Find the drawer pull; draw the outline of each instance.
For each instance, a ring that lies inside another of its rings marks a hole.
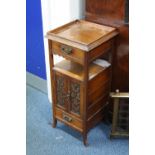
[[[72,48],[64,45],[61,46],[61,51],[66,54],[71,54],[72,52]]]
[[[63,114],[63,119],[68,122],[71,122],[72,120],[73,119],[67,116],[68,115]]]

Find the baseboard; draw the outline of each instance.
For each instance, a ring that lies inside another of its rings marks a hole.
[[[26,72],[26,84],[31,86],[47,94],[47,81],[29,72]]]

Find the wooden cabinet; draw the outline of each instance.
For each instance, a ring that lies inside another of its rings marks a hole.
[[[56,127],[57,120],[58,120],[75,129],[82,133],[83,137],[84,144],[86,145],[87,141],[87,135],[88,131],[103,119],[104,115],[104,111],[105,107],[108,103],[111,79],[112,61],[112,54],[114,51],[115,36],[118,34],[117,30],[114,28],[100,25],[89,22],[77,20],[56,29],[48,32],[47,36],[49,43],[50,67],[51,72],[51,76],[53,104],[53,127]],[[65,59],[58,63],[54,65],[53,55],[55,54],[61,56]],[[107,61],[98,58],[102,57],[104,54],[108,54]],[[109,61],[110,63],[106,62]]]

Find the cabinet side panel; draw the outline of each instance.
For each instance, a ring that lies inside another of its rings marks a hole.
[[[89,85],[88,87],[90,88],[89,92],[88,103],[88,107],[87,122],[88,130],[96,124],[100,122],[103,118],[104,116],[104,110],[108,103],[110,90],[110,79],[111,67],[108,68],[93,79],[90,82],[89,80]]]
[[[110,75],[111,71],[111,67],[106,68],[104,71],[103,71],[90,81],[89,80],[88,91],[89,95],[90,94],[94,92],[98,89],[100,88],[98,87],[102,87],[101,86],[106,84],[110,79],[109,78],[111,74]]]

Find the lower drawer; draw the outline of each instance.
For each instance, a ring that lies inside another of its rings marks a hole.
[[[70,114],[64,111],[59,109],[60,108],[56,108],[55,114],[57,119],[62,122],[66,124],[67,125],[68,125],[73,128],[81,132],[83,131],[83,127],[82,120],[81,120]]]

